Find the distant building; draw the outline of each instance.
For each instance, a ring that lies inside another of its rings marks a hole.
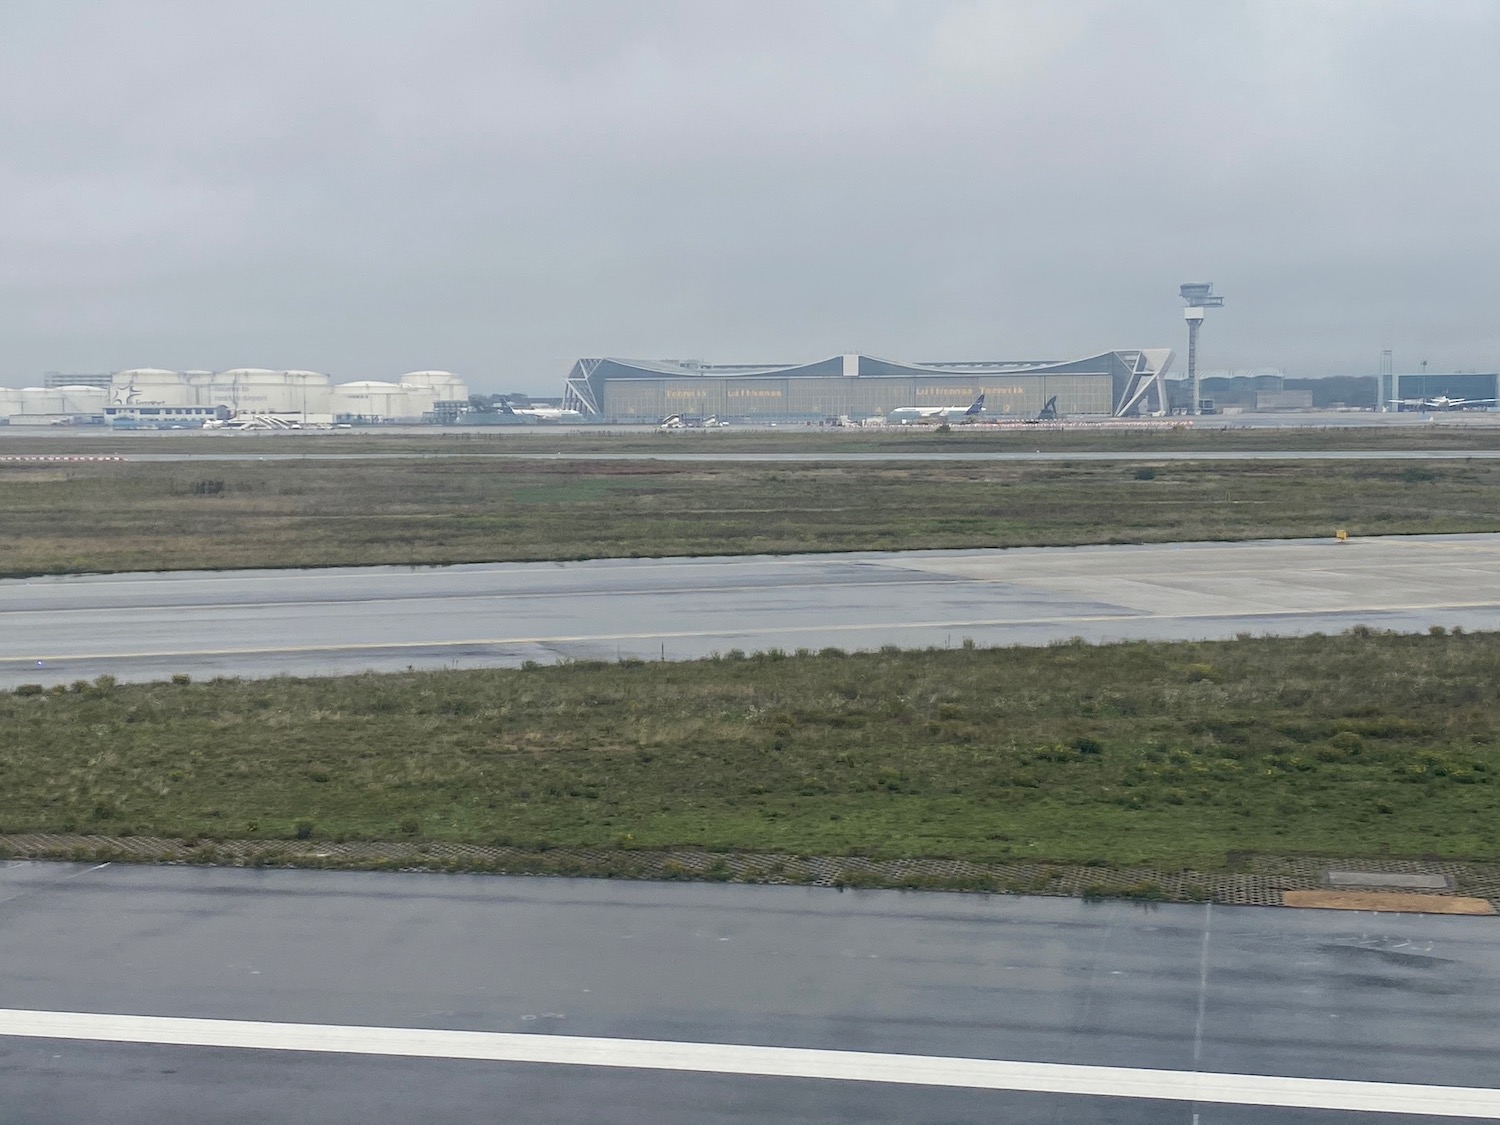
[[[1313,392],[1309,390],[1272,390],[1255,392],[1255,409],[1259,412],[1312,410],[1314,406]]]
[[[50,371],[43,374],[43,388],[48,389],[81,386],[89,386],[106,389],[111,385],[112,373],[67,373]]]
[[[431,421],[440,403],[467,402],[469,390],[462,378],[448,371],[414,371],[393,382],[359,381],[337,384],[326,373],[245,368],[220,371],[179,371],[146,368],[122,370],[95,382],[9,390],[0,387],[0,423],[21,424],[39,418],[143,425],[172,418],[173,424],[238,416],[280,420],[301,425],[332,425],[336,420],[373,424]]]
[[[1500,373],[1425,373],[1397,374],[1395,378],[1395,393],[1392,397],[1397,400],[1431,400],[1443,397],[1450,399],[1491,400],[1500,398]],[[1392,409],[1396,408],[1394,403],[1385,405]]]
[[[858,420],[881,417],[898,408],[913,406],[965,406],[985,394],[987,416],[1033,418],[1053,395],[1062,415],[1125,415],[1165,410],[1165,376],[1174,354],[1166,348],[1107,352],[1074,361],[967,361],[900,363],[861,354],[845,354],[806,364],[708,364],[697,361],[646,361],[609,358],[579,359],[567,379],[562,407],[601,421],[654,422],[673,414],[741,421],[814,421],[843,416]]]
[[[1372,376],[1334,376],[1310,378],[1291,378],[1276,370],[1238,374],[1215,374],[1202,376],[1203,397],[1213,399],[1219,408],[1238,406],[1247,410],[1283,410],[1374,409],[1377,398],[1377,380]],[[1273,396],[1295,394],[1308,396],[1304,405],[1301,398],[1277,398]]]

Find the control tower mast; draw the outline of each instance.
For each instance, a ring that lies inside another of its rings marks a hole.
[[[1188,357],[1188,375],[1192,399],[1190,413],[1197,415],[1201,413],[1201,401],[1197,371],[1197,344],[1199,331],[1203,322],[1205,309],[1223,307],[1224,297],[1212,295],[1212,283],[1188,283],[1180,286],[1180,295],[1186,303],[1184,314],[1189,334]]]

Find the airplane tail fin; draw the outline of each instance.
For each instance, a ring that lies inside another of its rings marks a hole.
[[[965,412],[965,417],[978,415],[984,412],[985,406],[985,394],[981,393],[975,401]]]
[[[1057,408],[1057,395],[1052,395],[1046,402],[1036,418],[1040,421],[1047,421],[1056,420],[1060,417]]]

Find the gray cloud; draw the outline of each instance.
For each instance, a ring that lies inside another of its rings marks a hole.
[[[1500,8],[1483,0],[1336,3],[846,2],[432,3],[71,3],[7,0],[0,12],[0,383],[30,382],[45,368],[308,366],[349,378],[449,366],[481,388],[555,390],[573,356],[588,354],[796,360],[854,348],[900,358],[1062,357],[1098,348],[1181,344],[1176,284],[1211,278],[1230,301],[1203,334],[1208,367],[1282,366],[1299,375],[1371,370],[1385,346],[1407,367],[1500,365],[1500,216],[1494,202],[1500,182]]]

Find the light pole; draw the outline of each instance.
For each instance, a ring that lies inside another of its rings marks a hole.
[[[1197,371],[1197,346],[1198,336],[1204,317],[1204,309],[1223,307],[1224,298],[1212,294],[1212,283],[1188,283],[1180,286],[1180,296],[1185,300],[1184,317],[1188,326],[1189,337],[1188,350],[1188,375],[1192,399],[1190,413],[1196,416],[1202,412]]]

